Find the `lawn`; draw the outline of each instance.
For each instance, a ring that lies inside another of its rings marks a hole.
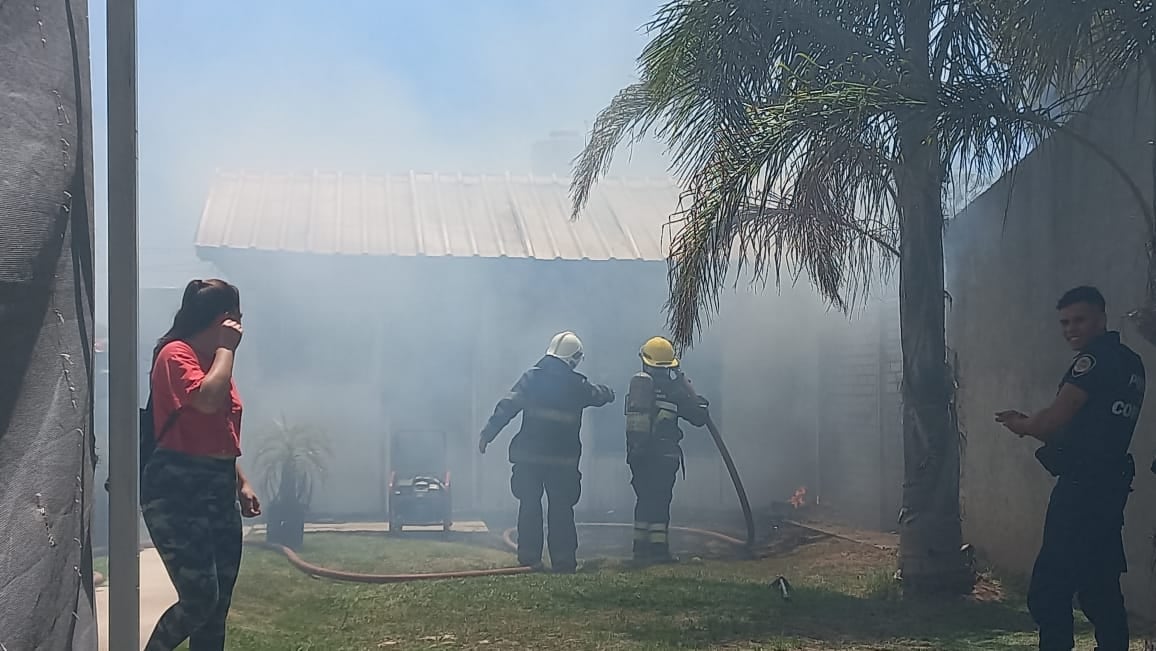
[[[703,561],[634,571],[614,562],[597,563],[573,576],[531,575],[387,585],[344,584],[309,578],[292,569],[280,554],[248,547],[230,618],[230,649],[237,651],[272,651],[410,649],[532,649],[536,650],[665,649],[898,650],[1035,649],[1034,628],[1019,595],[988,582],[983,597],[942,602],[901,600],[890,577],[895,562],[892,552],[827,538],[779,557],[755,561]],[[382,573],[482,568],[513,564],[513,557],[505,551],[466,544],[339,534],[309,534],[301,554],[307,561],[341,569]],[[781,573],[794,585],[793,599],[785,602],[770,584]],[[1086,625],[1081,629],[1081,648],[1092,648]]]
[[[108,575],[108,558],[105,556],[99,556],[93,558],[93,567],[94,571],[99,573],[107,579]]]

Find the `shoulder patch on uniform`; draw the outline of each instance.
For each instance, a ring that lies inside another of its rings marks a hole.
[[[1096,364],[1096,359],[1092,356],[1088,354],[1080,354],[1073,363],[1071,372],[1074,377],[1079,377],[1086,374],[1094,368]]]

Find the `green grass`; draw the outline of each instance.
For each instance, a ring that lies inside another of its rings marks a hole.
[[[383,649],[533,649],[542,651],[622,649],[937,650],[942,651],[1035,649],[1034,627],[1019,596],[1001,596],[997,584],[986,599],[903,600],[890,579],[895,560],[887,551],[831,540],[810,545],[784,557],[755,561],[707,561],[631,571],[614,562],[597,563],[573,576],[533,575],[387,585],[342,584],[302,576],[278,554],[248,547],[231,612],[229,648],[238,651],[343,651]],[[336,534],[310,534],[301,555],[310,562],[348,570],[383,573],[480,568],[513,564],[511,554],[470,545]],[[768,584],[781,573],[792,582],[795,597],[787,603]],[[1081,629],[1081,648],[1091,648],[1086,625]]]
[[[92,559],[92,571],[101,572],[101,575],[104,576],[104,586],[109,584],[109,556],[94,556]]]
[[[478,546],[440,540],[436,535],[426,536],[410,534],[403,538],[391,538],[381,535],[317,533],[307,535],[300,556],[308,562],[329,568],[362,573],[380,573],[444,572],[473,569],[485,569],[516,566],[516,557],[509,552]]]

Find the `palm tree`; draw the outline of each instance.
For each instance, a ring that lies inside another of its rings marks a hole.
[[[263,475],[264,494],[268,496],[266,541],[299,550],[303,540],[305,520],[315,486],[324,480],[332,454],[325,435],[306,427],[291,425],[284,418],[274,421],[274,428],[261,443],[254,460]]]
[[[1079,2],[1062,2],[1051,0],[982,0],[985,12],[992,16],[993,40],[999,45],[998,57],[1007,63],[1031,99],[1055,96],[1078,99],[1083,107],[1086,99],[1116,88],[1130,78],[1146,76],[1150,92],[1156,92],[1156,12],[1152,3],[1133,0],[1083,0]],[[1056,122],[1051,128],[1065,127],[1061,133],[1080,142],[1117,172],[1135,197],[1147,227],[1146,249],[1148,254],[1145,304],[1130,313],[1142,335],[1151,343],[1156,344],[1156,148],[1153,152],[1152,177],[1146,180],[1134,178],[1092,140],[1081,133],[1075,125]],[[1139,186],[1146,182],[1151,193],[1147,198]]]
[[[901,530],[900,574],[906,591],[965,591],[974,577],[962,551],[959,497],[960,434],[950,408],[954,393],[947,366],[943,256],[944,196],[953,185],[998,175],[1042,134],[1035,111],[1024,109],[1006,74],[992,63],[984,16],[967,0],[672,0],[660,8],[648,30],[655,35],[639,57],[640,81],[620,91],[595,120],[588,144],[576,161],[572,192],[576,219],[620,143],[651,132],[671,146],[673,171],[687,189],[673,223],[669,263],[668,324],[679,346],[690,346],[717,304],[729,274],[750,270],[756,282],[779,281],[784,268],[795,277],[804,275],[833,306],[846,310],[898,259],[903,361],[905,479]]]

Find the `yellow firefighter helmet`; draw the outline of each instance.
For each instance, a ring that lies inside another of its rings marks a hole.
[[[639,354],[644,364],[651,367],[660,368],[675,368],[680,365],[673,346],[670,341],[662,337],[653,337],[646,342],[640,350]]]

